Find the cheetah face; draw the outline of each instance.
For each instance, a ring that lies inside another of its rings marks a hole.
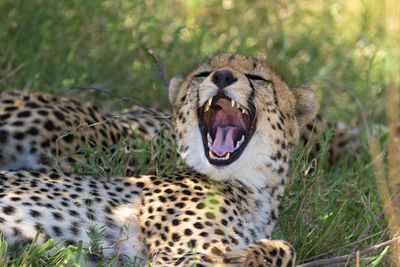
[[[172,78],[169,90],[169,98],[174,107],[173,123],[181,156],[190,167],[216,180],[238,179],[246,184],[258,187],[264,185],[271,180],[280,181],[288,169],[288,163],[291,151],[297,142],[299,126],[313,118],[317,111],[317,102],[314,93],[308,89],[291,89],[283,82],[266,66],[259,60],[236,55],[223,54],[212,57],[206,61],[185,78],[179,77]]]

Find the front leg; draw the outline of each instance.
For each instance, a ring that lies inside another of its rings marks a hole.
[[[250,245],[243,249],[227,252],[224,259],[225,266],[235,266],[239,267],[256,266],[285,266],[289,267],[294,266],[296,257],[295,252],[293,248],[289,243],[285,241],[279,240],[262,239]]]

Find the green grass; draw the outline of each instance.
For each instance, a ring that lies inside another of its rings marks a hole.
[[[95,1],[3,0],[0,4],[0,90],[35,90],[76,97],[95,103],[105,110],[127,108],[128,104],[101,94],[87,91],[70,91],[69,87],[75,85],[97,85],[124,96],[130,96],[145,104],[160,107],[168,107],[167,95],[156,67],[146,49],[153,48],[169,76],[185,73],[207,56],[220,52],[238,53],[263,58],[291,87],[310,86],[318,93],[322,113],[329,118],[342,120],[354,126],[369,130],[374,123],[385,124],[385,96],[389,82],[398,78],[400,57],[400,39],[386,27],[398,18],[389,15],[390,6],[385,6],[382,1],[357,0],[291,1],[202,0],[198,1],[110,0]],[[302,158],[300,150],[295,153],[289,182],[284,199],[279,224],[274,237],[289,240],[298,252],[298,262],[309,261],[319,255],[323,258],[347,254],[352,251],[353,245],[368,224],[374,225],[360,244],[361,249],[388,239],[389,235],[385,219],[374,220],[382,209],[377,192],[372,165],[365,140],[365,150],[361,150],[355,160],[344,159],[332,169],[322,168],[317,161],[307,161]],[[124,173],[120,166],[121,158],[136,157],[140,162],[137,173],[155,172],[159,174],[167,172],[174,163],[165,159],[165,146],[170,145],[157,138],[157,144],[143,143],[134,149],[116,154],[106,150],[84,150],[91,158],[90,164],[79,167],[78,171],[90,174],[119,175]],[[44,265],[57,262],[75,264],[82,247],[53,248],[53,243],[47,243],[46,249],[24,247],[9,260],[6,255],[7,245],[2,241],[0,251],[0,265],[18,266],[22,263]],[[388,251],[383,253],[378,265],[388,265]],[[110,166],[111,174],[101,169],[102,165]],[[47,247],[52,249],[49,256]],[[386,140],[382,138],[382,147]]]

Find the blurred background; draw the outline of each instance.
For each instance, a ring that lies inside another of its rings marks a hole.
[[[388,81],[399,80],[400,58],[399,4],[394,0],[305,0],[301,1],[281,0],[234,0],[180,0],[172,1],[134,0],[53,1],[49,0],[1,0],[0,8],[0,90],[38,90],[58,94],[85,97],[87,101],[101,103],[105,109],[118,108],[129,105],[98,93],[68,90],[72,85],[95,85],[122,95],[132,97],[143,103],[161,107],[169,107],[166,92],[155,64],[147,52],[149,48],[153,49],[164,67],[169,78],[176,74],[186,74],[204,58],[219,52],[239,53],[244,55],[260,57],[292,87],[309,86],[317,90],[323,113],[330,118],[344,120],[353,126],[369,120],[384,120],[384,97]]]

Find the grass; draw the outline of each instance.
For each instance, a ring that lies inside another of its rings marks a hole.
[[[351,1],[339,0],[271,1],[219,0],[201,1],[107,0],[97,1],[0,0],[0,90],[38,90],[55,94],[70,95],[95,103],[106,110],[123,108],[127,104],[100,94],[86,91],[70,91],[69,87],[75,85],[97,85],[124,96],[130,96],[143,103],[158,107],[168,107],[167,95],[155,65],[147,53],[148,47],[153,49],[165,68],[168,76],[185,73],[207,56],[220,52],[238,53],[263,58],[291,87],[310,86],[318,93],[322,114],[333,120],[340,119],[367,132],[375,124],[386,124],[386,94],[399,89],[400,36],[396,1],[359,0]],[[291,241],[298,254],[298,263],[350,253],[365,227],[373,225],[359,245],[361,249],[386,240],[394,235],[389,232],[385,218],[375,219],[382,209],[381,198],[378,193],[371,158],[377,157],[369,151],[368,136],[363,136],[364,146],[355,159],[343,159],[333,168],[323,168],[317,160],[304,160],[300,149],[294,155],[289,183],[285,195],[279,224],[274,237]],[[170,145],[157,138],[156,143],[146,142],[127,152],[116,154],[106,150],[83,150],[92,158],[89,165],[79,167],[78,171],[90,174],[108,174],[100,166],[109,165],[110,175],[124,174],[116,159],[134,157],[140,161],[137,173],[154,172],[161,174],[169,171],[174,162],[165,160],[165,147]],[[25,247],[9,259],[4,252],[11,249],[2,241],[0,249],[0,265],[11,266],[57,263],[74,265],[82,247],[53,248],[53,242],[33,248]],[[385,250],[371,259],[369,264],[379,266],[389,265],[391,251]],[[388,138],[384,136],[378,142],[380,148],[387,151]],[[317,157],[324,158],[324,151]]]

